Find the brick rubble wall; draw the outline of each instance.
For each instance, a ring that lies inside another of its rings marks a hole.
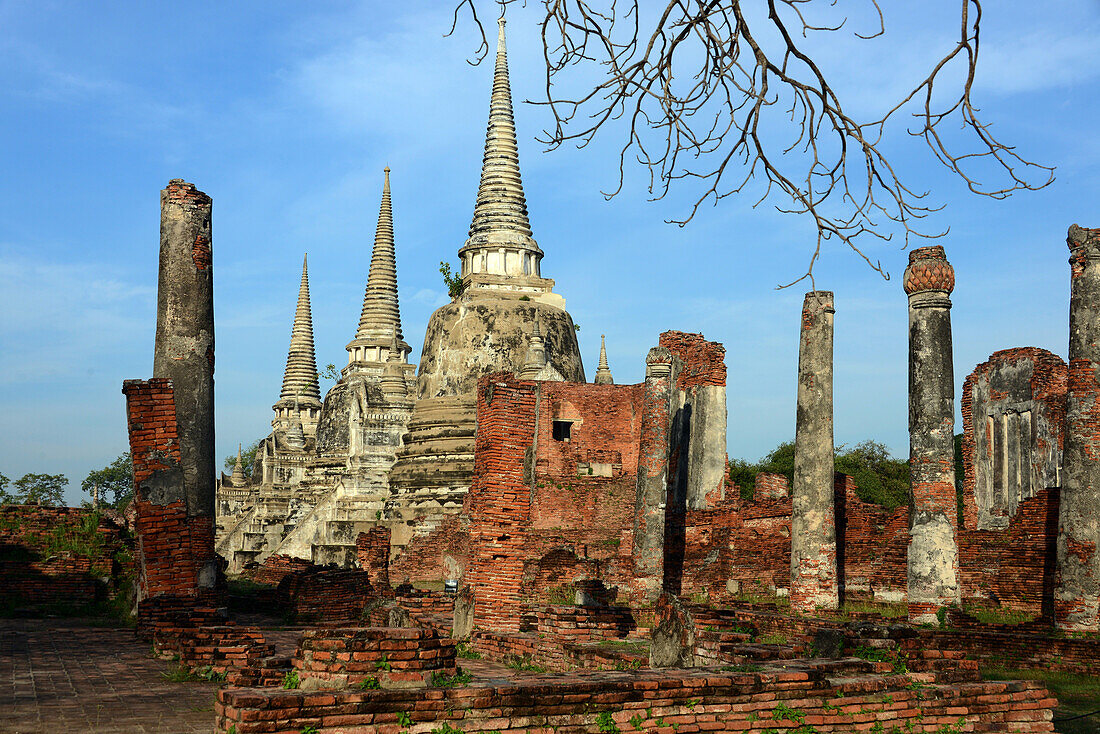
[[[21,606],[62,605],[69,607],[87,606],[112,597],[118,592],[118,580],[132,572],[134,566],[116,561],[116,554],[133,548],[133,540],[121,525],[105,515],[99,515],[95,532],[99,537],[99,545],[89,546],[91,555],[82,555],[75,551],[48,551],[48,539],[58,537],[83,538],[85,525],[94,511],[82,508],[45,507],[36,505],[0,505],[0,588],[4,589],[10,603]],[[109,579],[105,585],[99,581],[104,577]]]
[[[1004,607],[1023,611],[1048,618],[1053,614],[1052,603],[1054,587],[1059,495],[1059,489],[1043,489],[1031,498],[1021,502],[1008,528],[1001,530],[963,530],[959,535],[960,572],[964,599],[982,599]]]
[[[265,559],[261,565],[246,570],[241,574],[245,578],[256,583],[277,586],[286,576],[311,570],[315,568],[314,564],[309,560],[297,558],[282,554],[272,554]]]
[[[530,488],[525,466],[534,438],[537,382],[516,380],[506,372],[481,377],[477,390],[477,425],[474,473],[468,500],[472,554],[464,582],[473,588],[476,599],[475,623],[490,629],[518,631],[522,608],[520,593],[523,571],[523,546],[525,531],[530,522]]]
[[[914,677],[848,673],[833,677],[842,664],[800,663],[754,673],[728,673],[715,668],[678,671],[605,672],[561,677],[550,683],[542,680],[430,690],[300,692],[275,689],[220,689],[215,706],[218,733],[234,727],[237,733],[298,731],[310,726],[318,728],[357,727],[356,731],[385,734],[441,732],[440,722],[457,731],[514,734],[553,730],[563,734],[579,734],[608,729],[608,718],[620,731],[677,732],[722,731],[773,728],[784,732],[811,725],[819,733],[870,730],[877,724],[917,732],[944,731],[946,726],[974,732],[1052,732],[1051,709],[1057,702],[1035,682],[973,682],[944,685],[927,684],[913,691]],[[412,724],[398,724],[399,716],[408,717]]]
[[[374,526],[369,531],[360,533],[356,539],[357,555],[360,567],[367,572],[372,585],[380,594],[390,588],[389,573],[389,561],[391,532],[388,527],[380,526]]]
[[[377,597],[370,582],[370,572],[353,569],[331,569],[315,567],[308,570],[286,575],[278,585],[276,595],[279,606],[297,620],[329,624],[358,620],[369,603]]]
[[[686,390],[691,387],[705,385],[726,386],[727,371],[724,359],[726,350],[722,344],[706,340],[702,334],[688,333],[677,331],[666,331],[659,336],[659,346],[667,348],[680,359],[681,365],[676,384],[679,390]]]
[[[456,674],[456,649],[453,640],[439,635],[432,629],[414,628],[363,627],[307,630],[300,640],[292,665],[302,679],[312,678],[325,681],[330,685],[353,686],[373,677],[384,688],[424,688],[434,673],[450,676]]]
[[[274,645],[267,643],[262,631],[257,628],[226,626],[205,626],[201,627],[165,627],[154,630],[151,641],[160,657],[177,656],[180,666],[192,672],[204,670],[225,675],[229,684],[238,684],[237,675],[247,669],[259,667],[264,659],[274,654]]]
[[[389,563],[389,576],[393,584],[435,581],[442,579],[460,578],[468,566],[470,555],[469,517],[464,510],[464,515],[452,514],[445,516],[436,528],[428,534],[415,536],[397,557]]]
[[[159,596],[200,597],[199,571],[215,559],[213,516],[189,516],[183,498],[165,504],[158,495],[183,485],[172,382],[162,377],[148,380],[126,380],[122,389],[127,399],[127,420],[135,486],[136,528],[140,600]]]

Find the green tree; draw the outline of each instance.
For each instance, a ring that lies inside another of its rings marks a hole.
[[[894,458],[884,444],[871,440],[865,440],[848,451],[837,455],[835,459],[835,470],[853,477],[856,483],[858,496],[865,501],[875,503],[892,510],[909,502],[910,474],[908,462]]]
[[[893,458],[884,444],[871,440],[866,440],[847,451],[837,453],[834,460],[835,471],[852,476],[856,483],[858,496],[863,500],[893,509],[908,503],[910,479],[909,467],[906,461]],[[794,442],[782,442],[757,464],[734,458],[730,462],[730,481],[738,487],[742,498],[747,500],[752,498],[756,475],[761,472],[784,475],[793,484],[794,455]]]
[[[131,455],[127,452],[118,457],[104,468],[90,472],[82,482],[81,489],[94,498],[97,493],[101,503],[120,509],[126,507],[133,498],[134,490]]]
[[[0,473],[0,504],[13,504],[17,502],[17,498],[8,491],[8,487],[10,482],[9,478]]]
[[[67,477],[62,474],[54,475],[29,473],[14,482],[17,500],[24,504],[59,506],[64,506],[63,492],[68,483]]]
[[[441,260],[439,270],[442,275],[450,297],[455,298],[461,296],[465,289],[465,285],[460,274],[452,274],[451,265]]]
[[[251,478],[256,457],[259,448],[265,439],[261,438],[250,444],[245,448],[241,452],[243,470],[246,477]],[[225,468],[230,471],[234,468],[237,458],[237,454],[232,454],[225,458]]]

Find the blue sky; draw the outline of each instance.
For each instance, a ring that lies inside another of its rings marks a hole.
[[[220,456],[266,433],[281,381],[303,251],[308,252],[318,362],[342,364],[355,329],[369,263],[384,165],[391,167],[403,326],[417,361],[428,316],[445,298],[437,263],[453,261],[466,236],[479,175],[492,65],[468,65],[478,40],[468,25],[447,39],[448,3],[85,3],[0,1],[0,472],[14,479],[28,472],[64,473],[73,481],[66,499],[78,502],[80,479],[127,449],[121,381],[151,376],[160,190],[171,177],[190,180],[213,197],[217,343],[217,447]],[[746,199],[727,199],[681,228],[663,222],[686,214],[692,191],[677,190],[663,201],[647,202],[644,171],[629,167],[626,190],[608,203],[599,192],[615,185],[616,138],[599,139],[586,149],[544,153],[534,138],[548,122],[546,109],[521,103],[543,91],[535,3],[509,9],[509,49],[524,181],[534,234],[546,254],[543,264],[578,325],[587,374],[594,373],[601,333],[606,334],[611,369],[620,384],[641,380],[645,352],[666,328],[701,332],[727,347],[730,455],[752,459],[793,436],[798,314],[806,287],[774,290],[801,273],[814,244],[811,225]],[[1094,1],[986,3],[976,100],[998,133],[1031,158],[1059,167],[1054,185],[999,202],[973,196],[903,133],[889,147],[906,178],[945,206],[928,228],[952,230],[940,242],[957,271],[953,315],[956,389],[975,365],[997,349],[1033,344],[1065,356],[1068,333],[1067,225],[1092,226],[1100,187],[1100,68],[1095,49],[1100,13]],[[849,252],[828,244],[817,268],[817,287],[835,291],[835,429],[837,444],[874,438],[907,456],[906,301],[899,282],[908,255],[892,242],[871,250],[893,277],[888,283]],[[957,31],[957,2],[941,2],[887,17],[888,36],[870,44],[817,42],[822,61],[857,111],[872,114],[917,77]]]

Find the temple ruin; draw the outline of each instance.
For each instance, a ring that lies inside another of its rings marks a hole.
[[[808,292],[801,312],[793,479],[760,473],[751,498],[743,498],[727,474],[726,348],[696,333],[666,330],[644,357],[643,383],[615,384],[603,341],[593,383],[586,382],[573,322],[541,266],[543,252],[531,235],[519,167],[501,19],[480,188],[450,301],[431,316],[417,373],[401,327],[389,169],[386,174],[362,313],[339,380],[322,400],[317,378],[306,262],[303,267],[282,388],[249,481],[240,462],[213,487],[213,350],[209,197],[177,179],[162,193],[161,272],[154,379],[125,383],[137,498],[139,634],[192,667],[226,675],[215,708],[218,731],[496,732],[725,731],[773,726],[776,731],[1050,732],[1053,700],[1039,683],[983,681],[978,668],[989,661],[1081,672],[1100,664],[1096,641],[1066,634],[1097,629],[1097,454],[1091,442],[1097,376],[1093,337],[1100,230],[1071,229],[1070,365],[1044,349],[1016,348],[996,352],[964,381],[962,395],[964,480],[955,487],[953,350],[950,313],[955,274],[941,245],[914,249],[902,283],[908,306],[911,503],[893,510],[860,500],[854,479],[833,471],[833,292]],[[264,588],[258,597],[299,625],[293,657],[274,655],[273,630],[226,620],[223,568]],[[1029,620],[1019,625],[983,623],[966,611],[976,605],[1014,610]]]

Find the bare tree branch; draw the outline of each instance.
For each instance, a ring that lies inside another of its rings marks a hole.
[[[813,33],[840,33],[848,18],[829,23],[811,20],[836,4],[825,0],[756,0],[767,8],[767,20],[749,20],[743,10],[755,10],[740,0],[665,0],[664,7],[617,0],[544,0],[540,27],[546,71],[544,101],[554,117],[541,139],[551,150],[568,142],[584,148],[605,126],[622,125],[627,130],[619,151],[618,184],[604,195],[609,198],[622,191],[628,157],[648,169],[652,198],[663,199],[674,182],[688,178],[702,187],[687,216],[674,222],[684,227],[702,206],[761,185],[762,193],[754,206],[770,199],[779,211],[812,217],[818,237],[805,274],[779,288],[810,279],[824,241],[835,239],[851,248],[887,280],[889,275],[861,249],[866,238],[889,240],[900,233],[907,247],[911,236],[935,238],[947,233],[923,231],[919,221],[938,209],[903,182],[881,147],[888,123],[914,108],[911,135],[923,138],[937,160],[966,183],[972,193],[999,199],[1017,191],[1040,189],[1053,181],[1053,169],[1028,160],[994,136],[971,99],[979,49],[981,0],[961,0],[959,40],[928,73],[878,119],[860,122],[850,115],[803,41]],[[582,65],[603,69],[596,82],[574,97],[560,93],[562,74]],[[887,33],[879,0],[866,0],[878,27],[853,36],[866,41]],[[482,33],[479,61],[488,50],[473,0],[462,0],[455,9],[455,22],[465,7]],[[777,111],[785,115],[790,142],[782,144],[773,121]],[[966,134],[966,141],[942,134],[955,121]],[[651,23],[642,19],[642,10],[654,11]],[[958,71],[966,72],[960,85],[952,80]],[[517,0],[498,0],[503,9]]]

